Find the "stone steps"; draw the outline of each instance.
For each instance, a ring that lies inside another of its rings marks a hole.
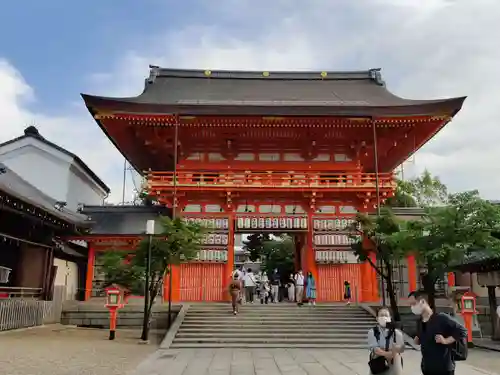
[[[229,304],[198,304],[190,306],[177,333],[170,347],[175,348],[219,348],[223,347],[242,348],[347,348],[366,348],[366,338],[368,330],[373,327],[375,323],[373,318],[363,310],[355,306],[335,305],[299,306],[289,303],[267,305],[253,304],[244,304],[240,309],[240,313],[235,316],[231,313]]]

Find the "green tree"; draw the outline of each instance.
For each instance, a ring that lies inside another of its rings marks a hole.
[[[263,270],[270,275],[274,269],[278,269],[279,272],[282,278],[283,283],[293,271],[294,272],[295,264],[294,266],[295,246],[293,238],[287,235],[283,235],[263,242],[262,245]]]
[[[249,257],[252,262],[255,262],[260,259],[264,251],[264,245],[263,245],[265,241],[270,241],[272,236],[268,233],[253,233],[247,237],[247,241],[243,241],[243,249],[249,252]]]
[[[485,200],[481,199],[477,191],[472,191],[449,195],[447,205],[439,207],[427,207],[425,215],[419,220],[407,222],[407,230],[400,233],[399,240],[407,250],[417,252],[419,259],[419,263],[425,265],[427,270],[423,276],[422,283],[425,291],[429,296],[431,306],[435,306],[435,282],[454,267],[479,251],[483,256],[485,251],[493,256],[500,254],[500,241],[496,235],[500,227],[500,208]]]
[[[168,273],[171,265],[176,265],[195,258],[202,242],[205,231],[200,225],[186,222],[180,218],[172,219],[168,217],[160,217],[161,232],[151,238],[151,244],[148,237],[144,238],[133,253],[125,253],[116,251],[108,252],[103,255],[103,269],[107,284],[118,284],[129,289],[134,292],[138,292],[142,288],[144,290],[145,279],[149,250],[151,246],[151,265],[148,284],[150,299],[146,302],[148,306],[148,319],[150,319],[153,305],[156,298],[160,293],[164,278]]]
[[[394,319],[399,322],[401,319],[399,312],[396,295],[393,283],[393,269],[396,262],[405,257],[407,251],[405,246],[400,243],[400,235],[401,231],[404,226],[404,222],[400,221],[389,208],[386,207],[381,209],[380,216],[370,216],[363,214],[358,214],[357,219],[353,226],[351,237],[354,241],[351,247],[361,262],[368,261],[372,267],[384,282],[394,316]],[[375,251],[377,262],[375,262],[369,257],[371,251]],[[371,246],[365,246],[363,239],[367,239],[371,242]]]
[[[396,179],[397,185],[394,196],[387,200],[386,205],[393,207],[424,207],[442,205],[447,202],[448,194],[446,185],[443,184],[437,176],[433,176],[428,170],[424,170],[421,175],[408,180]]]

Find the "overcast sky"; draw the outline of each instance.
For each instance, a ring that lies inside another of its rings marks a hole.
[[[142,90],[149,64],[178,68],[281,70],[354,70],[380,67],[390,90],[401,96],[414,99],[429,99],[468,95],[462,112],[406,166],[407,175],[427,168],[442,179],[452,191],[479,189],[485,198],[500,199],[500,175],[500,51],[498,39],[500,32],[500,0],[272,0],[188,0],[183,2],[162,0],[140,0],[67,2],[62,0],[28,0],[21,2],[4,2],[0,14],[0,142],[19,135],[27,125],[36,124],[43,136],[79,155],[112,189],[111,201],[120,201],[123,160],[87,112],[80,97],[80,92],[110,96],[136,95]],[[127,190],[130,195],[134,186],[129,177]]]

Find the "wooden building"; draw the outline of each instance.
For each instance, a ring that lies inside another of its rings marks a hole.
[[[88,226],[85,216],[69,211],[57,206],[57,202],[23,179],[13,171],[1,163],[0,166],[0,266],[12,269],[8,282],[0,284],[0,298],[23,297],[51,299],[54,287],[58,273],[64,276],[66,284],[68,276],[73,280],[64,299],[80,299],[79,290],[85,279],[87,262],[87,247],[73,243],[67,243],[60,238],[70,235],[82,235]],[[64,269],[59,269],[64,264],[73,266],[69,273]]]
[[[234,234],[265,231],[292,233],[296,240],[296,266],[315,274],[319,301],[337,301],[342,299],[344,279],[351,282],[359,300],[368,301],[379,299],[379,289],[375,272],[368,263],[360,264],[350,250],[350,238],[344,230],[357,212],[372,212],[394,192],[393,170],[437,133],[460,109],[465,98],[434,100],[409,100],[400,98],[388,91],[378,69],[350,72],[270,72],[174,70],[152,66],[143,91],[138,97],[112,98],[83,95],[86,106],[104,132],[134,167],[146,177],[148,193],[159,202],[188,219],[202,222],[212,229],[198,260],[175,268],[172,275],[172,298],[177,301],[222,300],[234,263]],[[417,287],[416,261],[409,257],[406,268],[409,287]]]

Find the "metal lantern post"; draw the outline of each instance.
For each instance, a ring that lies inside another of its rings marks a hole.
[[[149,315],[150,293],[150,277],[151,269],[152,247],[152,238],[154,234],[155,228],[155,220],[148,220],[146,226],[146,233],[148,236],[148,250],[146,264],[145,279],[144,302],[143,328],[141,338],[144,341],[148,341],[149,333],[149,322],[150,318]]]
[[[373,139],[374,149],[374,160],[375,174],[376,182],[375,180],[376,194],[377,218],[379,218],[381,213],[380,202],[380,197],[379,174],[378,151],[377,133],[375,121],[372,120]],[[384,268],[384,262],[381,258],[380,268],[381,266],[381,278],[382,300],[383,306],[387,305],[386,304],[386,294],[385,281],[383,276]],[[376,239],[376,245],[378,248],[378,239]]]

